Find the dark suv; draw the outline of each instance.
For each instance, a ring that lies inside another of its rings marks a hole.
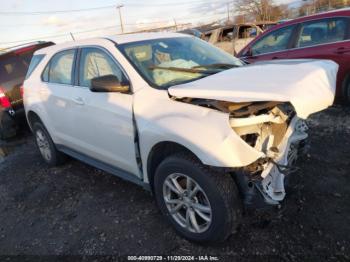
[[[35,51],[42,48],[55,44],[51,42],[36,42],[7,49],[0,53],[0,139],[7,139],[16,135],[18,129],[25,120],[24,113],[22,96],[21,91],[21,87],[27,73],[30,62]]]

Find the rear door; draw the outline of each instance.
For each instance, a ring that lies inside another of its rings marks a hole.
[[[296,41],[295,48],[290,52],[289,57],[292,58],[304,58],[327,59],[333,60],[340,65],[337,79],[338,93],[341,97],[341,87],[346,75],[350,73],[350,55],[349,24],[349,18],[341,17],[334,17],[332,18],[320,19],[308,22],[302,23],[300,27]]]
[[[104,49],[97,47],[90,47],[88,48],[82,48],[80,52],[80,60],[78,74],[78,84],[75,88],[73,100],[76,101],[72,114],[74,118],[75,132],[74,136],[77,140],[77,145],[78,150],[93,158],[116,167],[133,174],[140,174],[136,160],[135,139],[133,116],[133,95],[130,93],[111,92],[107,93],[94,92],[90,91],[91,83],[92,78],[108,75],[113,75],[117,77],[120,83],[128,82],[126,75],[113,56]]]
[[[40,88],[41,101],[52,123],[55,137],[60,140],[56,142],[67,145],[72,144],[72,145],[76,144],[76,139],[74,135],[76,127],[71,114],[74,103],[72,94],[74,90],[73,84],[74,76],[74,64],[75,64],[77,49],[71,49],[69,50],[61,51],[53,56],[44,71],[42,77],[43,83]]]
[[[249,49],[247,49],[247,54],[243,54],[241,58],[246,61],[253,63],[257,61],[277,59],[287,59],[289,55],[289,49],[291,48],[293,41],[293,37],[297,26],[292,25],[278,29],[267,34],[261,37],[260,39],[253,43]]]

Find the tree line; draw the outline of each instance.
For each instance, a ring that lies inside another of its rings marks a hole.
[[[235,0],[235,8],[236,14],[235,19],[235,23],[239,23],[261,21],[279,21],[279,20],[295,18],[301,16],[309,15],[320,12],[342,8],[350,6],[350,0],[307,0],[299,1],[289,4],[290,5],[284,4],[278,5],[272,0]]]

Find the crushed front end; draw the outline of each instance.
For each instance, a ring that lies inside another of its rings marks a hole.
[[[293,108],[289,103],[273,102],[257,102],[253,103],[228,104],[226,107],[230,114],[230,124],[233,130],[248,144],[257,151],[264,153],[264,157],[260,158],[249,165],[235,170],[236,176],[243,192],[246,204],[250,204],[257,193],[261,193],[263,197],[264,202],[270,204],[277,204],[284,199],[286,194],[285,189],[285,177],[296,170],[294,164],[298,156],[298,152],[300,148],[305,146],[305,141],[308,136],[306,132],[308,128],[303,120],[297,117]]]
[[[219,115],[203,110],[202,115],[208,119],[214,115],[220,122],[213,118],[212,122],[216,124],[216,129],[211,127],[206,130],[207,138],[210,142],[199,146],[211,156],[209,160],[201,154],[203,164],[227,168],[231,170],[244,196],[245,202],[254,202],[252,198],[258,195],[263,196],[264,203],[277,204],[286,196],[284,179],[295,170],[293,165],[298,155],[298,150],[307,137],[307,127],[302,119],[306,119],[312,114],[326,109],[333,104],[336,86],[336,78],[339,66],[330,60],[297,60],[270,61],[231,69],[205,77],[196,81],[170,87],[167,92],[175,100],[216,110],[225,114]],[[208,148],[208,144],[213,145],[215,140],[215,147]]]

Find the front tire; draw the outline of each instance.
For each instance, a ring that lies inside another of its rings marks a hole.
[[[342,103],[346,106],[350,106],[350,74],[346,76],[344,82],[343,80],[342,89],[342,95],[343,95],[342,99]]]
[[[60,165],[64,163],[66,158],[64,154],[58,151],[51,137],[46,129],[43,124],[39,122],[35,122],[33,125],[33,131],[35,138],[36,143],[41,155],[43,159],[48,165],[52,167]]]
[[[350,106],[350,79],[346,85],[345,92],[345,102],[347,106]]]
[[[190,155],[184,154],[176,154],[165,159],[159,166],[156,171],[154,181],[154,190],[158,206],[167,219],[174,227],[179,234],[191,241],[200,242],[204,242],[223,241],[237,229],[242,213],[242,207],[237,188],[234,181],[229,174],[222,173],[203,165],[196,159]]]

